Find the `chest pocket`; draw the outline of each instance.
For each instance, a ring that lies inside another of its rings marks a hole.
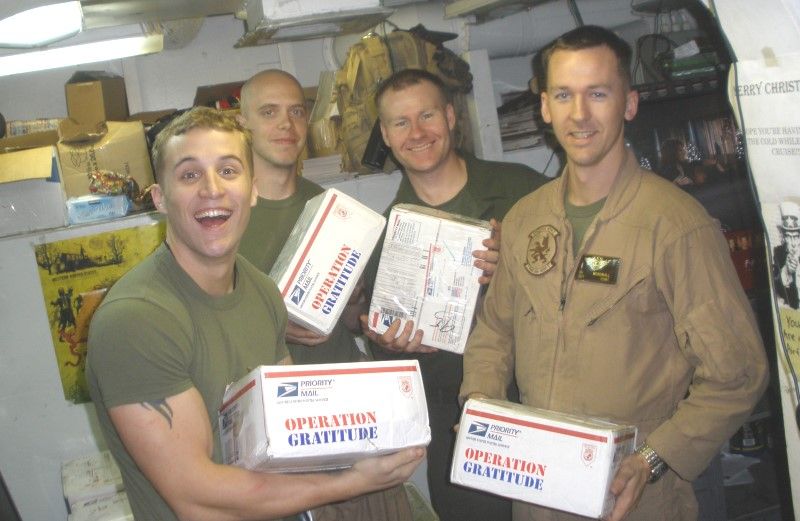
[[[652,272],[648,266],[643,266],[630,276],[621,278],[618,283],[611,287],[588,281],[575,281],[576,294],[586,290],[603,291],[599,288],[588,288],[587,285],[600,286],[608,291],[598,300],[586,310],[584,326],[591,327],[613,319],[619,313],[627,319],[635,321],[637,315],[652,313],[661,308],[662,298],[655,289],[655,282],[652,277]]]

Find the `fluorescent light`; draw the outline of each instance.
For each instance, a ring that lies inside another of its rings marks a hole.
[[[0,47],[33,47],[46,45],[75,35],[81,31],[83,26],[83,20],[81,6],[79,1],[66,2],[38,7],[26,10],[6,18],[0,21]]]
[[[163,34],[150,34],[112,39],[89,43],[60,47],[39,51],[27,52],[4,56],[0,56],[0,76],[6,76],[36,71],[111,60],[133,56],[154,53],[163,50]]]

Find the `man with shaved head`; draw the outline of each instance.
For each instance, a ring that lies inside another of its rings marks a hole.
[[[240,253],[266,273],[270,271],[288,238],[307,201],[322,192],[324,188],[296,174],[298,160],[306,144],[308,125],[308,116],[302,87],[294,76],[281,70],[273,69],[258,73],[248,80],[242,88],[239,122],[252,133],[253,149],[254,182],[258,192],[257,202],[251,213],[251,219],[240,244]],[[294,362],[298,364],[358,362],[365,359],[365,355],[359,350],[352,332],[340,320],[329,335],[323,336],[300,326],[289,320],[286,331],[286,342]],[[315,521],[345,520],[396,521],[411,520],[410,506],[403,487],[399,486],[392,489],[362,496],[346,502],[326,506],[313,512]]]
[[[280,70],[273,69],[260,72],[248,80],[242,88],[239,122],[252,133],[253,147],[254,181],[258,192],[257,205],[252,209],[250,223],[242,239],[240,253],[264,272],[269,273],[307,201],[324,191],[322,187],[296,174],[298,159],[306,144],[308,117],[302,87],[292,75]],[[363,358],[355,342],[353,335],[340,321],[328,336],[319,335],[290,321],[287,327],[287,344],[295,362],[300,364],[313,363],[357,362]]]

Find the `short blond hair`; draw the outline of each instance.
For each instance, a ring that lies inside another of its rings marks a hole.
[[[240,125],[233,114],[208,107],[195,107],[178,116],[167,124],[158,134],[154,141],[151,152],[152,163],[157,182],[161,182],[166,143],[173,137],[184,134],[195,129],[208,129],[241,134],[245,149],[245,159],[250,173],[253,169],[251,144],[252,140],[250,132]]]

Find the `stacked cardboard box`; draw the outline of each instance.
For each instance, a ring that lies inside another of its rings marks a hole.
[[[126,492],[122,491],[109,496],[82,501],[72,505],[71,511],[68,516],[68,521],[134,521],[133,516]]]
[[[124,488],[120,470],[108,450],[69,461],[63,464],[61,474],[63,491],[65,499],[70,508],[70,521],[95,519],[108,521],[126,518],[102,516],[100,514],[117,512],[130,513],[130,508],[127,504],[127,498],[124,494],[120,495]]]
[[[90,195],[100,197],[126,196],[129,200],[129,207],[138,208],[136,203],[142,191],[153,183],[154,179],[142,121],[127,121],[129,114],[124,79],[119,76],[99,71],[81,71],[74,74],[65,85],[68,118],[60,122],[58,147],[66,196],[70,199]],[[106,206],[114,204],[119,208],[119,202],[109,201]]]

